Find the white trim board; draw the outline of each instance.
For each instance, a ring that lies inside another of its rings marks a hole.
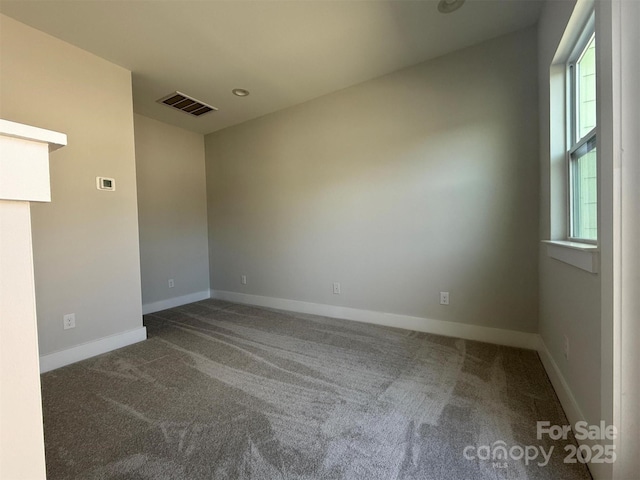
[[[541,336],[537,336],[539,337],[538,351],[541,361],[569,421],[571,424],[575,424],[576,422],[586,420],[569,386],[543,340]]]
[[[194,293],[154,302],[145,304],[143,304],[142,309],[143,314],[148,314],[192,303],[210,298],[210,290],[203,291]]]
[[[145,326],[139,328],[78,345],[73,347],[46,355],[40,356],[40,373],[44,373],[58,368],[120,348],[146,340],[147,335]]]
[[[538,346],[538,334],[521,332],[511,330],[416,317],[322,304],[246,294],[235,292],[215,290],[211,290],[211,298],[233,302],[302,313],[312,314],[336,318],[356,321],[405,329],[502,345],[536,350]]]
[[[591,273],[598,273],[599,267],[599,253],[597,245],[575,243],[577,242],[543,240],[542,243],[546,245],[547,249],[547,255],[550,257]]]
[[[549,378],[567,418],[569,424],[573,427],[578,422],[588,422],[583,413],[574,396],[568,383],[564,377],[541,336],[538,335],[539,341],[537,350],[544,368]],[[608,464],[600,463],[594,463],[588,462],[587,466],[591,474],[594,479],[604,479],[610,477],[607,473]],[[590,449],[596,445],[607,441],[597,440],[585,439],[580,441],[576,440],[581,445],[587,445]]]

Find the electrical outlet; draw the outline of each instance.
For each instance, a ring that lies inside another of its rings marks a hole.
[[[569,360],[569,340],[567,336],[565,334],[563,337],[564,342],[563,343],[563,350],[564,356],[566,360]]]
[[[245,275],[241,275],[241,283],[242,285],[246,285],[247,283],[247,276]]]
[[[333,285],[333,294],[340,295],[341,293],[341,287],[339,282],[334,282]]]
[[[449,305],[449,292],[440,292],[440,304],[443,305]]]
[[[175,279],[169,279],[168,282],[168,287],[170,288],[174,288],[175,285],[174,280]]]
[[[64,330],[74,328],[76,327],[76,323],[75,314],[73,313],[71,314],[65,314],[63,317],[63,326]]]

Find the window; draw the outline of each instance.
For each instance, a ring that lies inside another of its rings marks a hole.
[[[595,37],[592,21],[583,34],[568,63],[568,85],[569,113],[567,135],[569,148],[567,154],[568,161],[569,201],[569,234],[570,240],[588,243],[597,243],[597,214],[598,210],[597,187],[596,99],[596,74]]]

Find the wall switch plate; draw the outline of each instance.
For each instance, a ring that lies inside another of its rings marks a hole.
[[[175,286],[174,279],[170,279],[169,278],[168,283],[169,288],[175,288],[173,287]]]
[[[247,276],[245,275],[241,275],[241,283],[242,285],[246,285],[247,283]]]
[[[65,330],[68,329],[75,328],[76,324],[75,314],[71,313],[73,314],[65,314],[63,317],[63,327]]]
[[[440,304],[443,305],[449,305],[449,292],[440,292]]]
[[[340,293],[341,295],[341,287],[339,282],[334,282],[333,285],[333,294],[339,295]]]

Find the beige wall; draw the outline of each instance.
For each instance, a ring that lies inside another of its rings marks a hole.
[[[546,247],[540,246],[540,333],[545,344],[571,391],[584,419],[595,424],[600,421],[601,415],[600,393],[601,285],[600,275],[590,273],[547,256]],[[563,186],[566,178],[552,177],[559,171],[550,169],[550,132],[564,127],[550,127],[550,102],[549,69],[566,27],[574,10],[575,1],[561,2],[546,2],[539,24],[539,70],[540,102],[541,216],[541,239],[556,238],[554,231],[561,229],[552,225],[553,210],[564,209],[566,204],[566,196]],[[569,359],[564,356],[564,335],[569,339]]]
[[[142,287],[143,304],[154,309],[153,305],[181,297],[209,291],[209,272],[204,142],[203,135],[194,133],[136,114],[134,118],[135,132]],[[174,288],[168,287],[168,279],[174,279]]]
[[[51,154],[51,174],[52,204],[33,204],[32,220],[40,355],[48,354],[87,342],[141,327],[141,298],[132,102],[130,72],[95,56],[0,14],[0,117],[68,134],[68,147]],[[115,192],[97,191],[96,176],[115,177],[117,188]],[[63,316],[75,312],[77,325],[75,329],[63,330]]]
[[[538,140],[536,48],[535,29],[528,29],[230,128],[206,136],[209,227],[212,289],[349,307],[531,332],[537,331],[538,307],[537,257],[538,221]],[[450,291],[451,306],[439,306],[439,291]],[[332,282],[341,282],[342,295],[332,295]],[[247,275],[247,286],[240,285],[240,275]]]

